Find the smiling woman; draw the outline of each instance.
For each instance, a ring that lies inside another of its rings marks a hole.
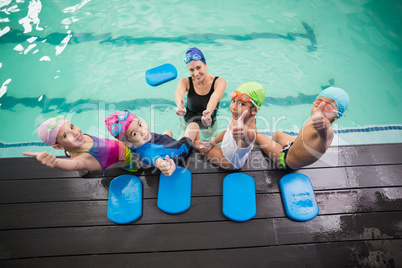
[[[199,48],[193,47],[186,52],[185,61],[191,77],[181,79],[178,84],[175,96],[175,102],[177,106],[176,115],[183,116],[186,123],[196,122],[201,128],[209,128],[214,126],[216,119],[217,111],[219,107],[219,103],[223,96],[226,86],[226,81],[223,79],[208,73],[207,70],[208,66],[205,57]],[[185,107],[184,97],[187,93],[187,107]]]

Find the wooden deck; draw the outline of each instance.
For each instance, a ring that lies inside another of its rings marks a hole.
[[[191,208],[178,216],[166,214],[157,208],[157,195],[159,174],[145,171],[136,174],[143,182],[143,215],[139,220],[127,225],[117,225],[106,218],[109,182],[115,177],[126,172],[119,169],[110,170],[103,176],[101,172],[91,174],[88,178],[79,178],[72,172],[65,172],[45,167],[32,158],[12,158],[0,159],[0,267],[402,267],[402,144],[378,145],[332,147],[319,162],[298,171],[310,177],[313,185],[320,210],[319,215],[311,221],[303,222],[291,221],[285,214],[278,186],[279,179],[287,173],[272,166],[259,150],[254,150],[246,165],[241,171],[250,175],[255,179],[257,198],[257,214],[252,220],[241,223],[230,221],[222,214],[222,180],[229,172],[210,166],[199,153],[192,153],[187,166],[193,174]]]

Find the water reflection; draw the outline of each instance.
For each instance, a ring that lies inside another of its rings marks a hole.
[[[112,33],[101,34],[97,35],[93,33],[79,33],[73,32],[67,33],[52,33],[44,37],[40,37],[29,35],[24,32],[17,29],[12,29],[3,36],[0,40],[0,44],[5,43],[21,43],[32,37],[37,37],[37,42],[45,42],[54,45],[60,45],[66,37],[69,37],[69,44],[78,44],[84,42],[97,42],[103,45],[129,46],[136,45],[141,45],[159,43],[190,43],[199,44],[206,43],[211,44],[218,43],[222,40],[249,41],[259,39],[283,39],[291,41],[294,41],[298,38],[303,38],[309,40],[310,44],[306,46],[308,52],[316,51],[317,45],[316,37],[312,28],[307,23],[301,22],[306,32],[304,33],[296,33],[290,32],[286,35],[266,32],[245,34],[246,35],[229,35],[212,33],[192,34],[183,35],[175,37],[160,37],[150,36],[142,37],[122,36],[115,38],[112,37]]]
[[[24,33],[28,33],[32,31],[32,25],[35,25],[35,29],[39,31],[43,31],[43,28],[39,27],[40,20],[39,17],[39,12],[40,14],[42,8],[42,4],[40,0],[31,0],[29,3],[28,9],[27,16],[19,20],[19,24],[21,24],[24,28]]]
[[[173,99],[154,98],[138,99],[133,99],[110,103],[103,101],[105,100],[87,99],[81,99],[70,103],[67,98],[49,98],[45,95],[41,95],[39,98],[35,97],[17,97],[9,96],[6,92],[0,100],[1,106],[1,110],[9,110],[14,111],[14,107],[18,105],[22,105],[29,108],[41,108],[43,114],[44,113],[56,112],[59,114],[71,112],[79,113],[84,112],[89,110],[93,110],[92,106],[87,104],[93,104],[97,105],[101,102],[105,103],[106,108],[111,104],[115,105],[116,110],[135,110],[149,107],[153,104],[156,109],[164,110],[164,106],[169,107],[176,106]],[[300,93],[296,96],[274,97],[266,97],[262,106],[267,107],[271,105],[280,106],[285,106],[311,104],[319,92],[316,94],[308,95]],[[228,101],[224,101],[225,98],[229,99],[227,91],[225,94],[223,100],[220,104],[220,108],[229,108],[230,102]]]

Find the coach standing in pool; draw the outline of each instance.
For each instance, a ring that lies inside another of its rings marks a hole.
[[[202,52],[198,48],[194,47],[186,51],[185,60],[191,77],[181,79],[178,84],[175,94],[175,102],[177,106],[176,114],[183,117],[187,124],[193,122],[197,122],[201,129],[212,128],[215,126],[216,116],[220,101],[223,96],[226,86],[226,81],[223,79],[208,73],[207,70],[208,65]],[[186,93],[187,95],[187,107],[185,107],[184,98]]]

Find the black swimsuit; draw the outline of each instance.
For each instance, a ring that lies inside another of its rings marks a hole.
[[[208,102],[209,102],[210,98],[214,91],[214,87],[215,81],[220,77],[215,77],[212,84],[209,92],[205,95],[201,95],[197,94],[194,88],[193,82],[191,77],[188,77],[190,85],[187,98],[187,105],[186,110],[187,110],[186,114],[184,118],[187,123],[195,122],[198,123],[199,127],[204,129],[209,127],[204,126],[201,121],[203,111],[206,110]],[[219,105],[219,101],[216,107],[211,116],[212,120],[211,127],[215,123],[216,119],[216,115]]]

